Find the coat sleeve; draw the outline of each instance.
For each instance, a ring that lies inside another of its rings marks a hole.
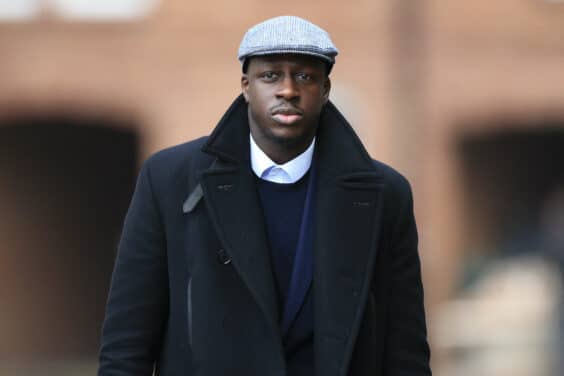
[[[401,205],[393,232],[390,251],[391,271],[390,305],[388,314],[389,320],[385,352],[385,376],[424,376],[432,375],[429,364],[430,352],[427,337],[420,263],[418,252],[418,236],[413,211],[412,193],[408,182],[404,180],[403,188],[399,200]]]
[[[103,326],[99,359],[98,376],[148,376],[153,374],[153,368],[159,352],[168,310],[168,286],[166,249],[163,225],[151,184],[149,165],[147,161],[140,172],[133,197],[125,219],[112,278]]]

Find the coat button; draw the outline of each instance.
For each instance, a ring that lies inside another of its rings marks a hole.
[[[222,265],[227,265],[231,263],[231,258],[224,249],[219,249],[217,252],[217,256],[219,263],[224,264]]]

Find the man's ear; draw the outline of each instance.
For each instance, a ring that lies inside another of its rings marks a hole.
[[[244,97],[246,102],[248,103],[248,93],[249,81],[248,74],[244,73],[241,78],[241,85],[242,93]]]
[[[329,77],[326,77],[325,80],[323,87],[323,92],[322,97],[323,95],[324,104],[328,103],[329,97],[331,86],[331,82]]]

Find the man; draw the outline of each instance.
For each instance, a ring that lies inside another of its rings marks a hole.
[[[372,160],[345,119],[328,99],[331,85],[329,75],[338,51],[325,31],[298,17],[277,17],[249,29],[241,44],[238,55],[243,65],[242,95],[232,104],[210,136],[162,151],[149,159],[142,168],[124,227],[110,292],[102,338],[99,375],[151,375],[154,369],[161,375],[323,376],[352,375],[430,375],[417,240],[410,187],[405,179],[389,167]]]

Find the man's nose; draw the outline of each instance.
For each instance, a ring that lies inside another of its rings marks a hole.
[[[278,98],[283,98],[287,100],[293,99],[299,96],[299,91],[297,87],[296,83],[291,75],[287,75],[280,83],[280,85],[277,94]]]

